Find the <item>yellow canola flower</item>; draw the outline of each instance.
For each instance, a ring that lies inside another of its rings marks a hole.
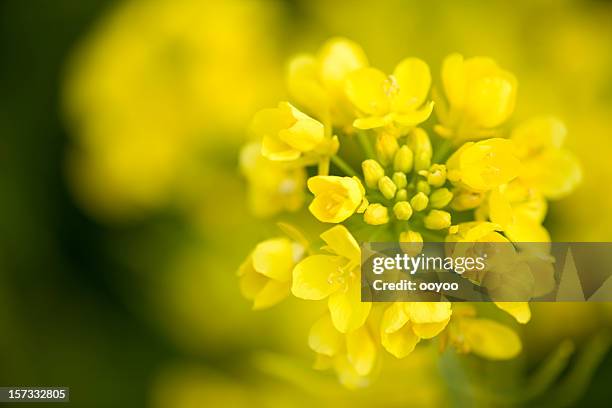
[[[304,251],[304,246],[283,237],[266,240],[259,243],[239,268],[238,273],[240,280],[240,288],[243,295],[248,299],[253,300],[253,309],[257,310],[266,308],[275,305],[290,294],[292,271],[295,264],[302,258]]]
[[[467,353],[473,353],[481,357],[491,360],[507,360],[515,357],[522,351],[522,345],[519,336],[510,328],[490,319],[470,317],[462,317],[451,323],[450,336],[450,341],[460,352]]]
[[[305,114],[287,102],[280,102],[277,108],[264,109],[258,112],[253,119],[251,127],[254,133],[262,139],[262,153],[266,158],[276,161],[285,161],[296,160],[304,153],[334,154],[337,149],[332,140],[324,138],[324,125]]]
[[[354,117],[350,104],[345,95],[344,91],[346,76],[357,69],[368,66],[367,56],[359,45],[347,39],[337,37],[327,41],[316,56],[305,54],[297,56],[290,61],[288,73],[288,87],[291,97],[301,107],[328,125],[332,124],[341,127],[350,125]]]
[[[271,216],[283,211],[295,211],[302,207],[305,199],[306,170],[302,167],[292,167],[283,162],[272,161],[262,156],[260,143],[250,143],[242,148],[239,159],[241,171],[248,180],[248,197],[249,205],[254,214],[261,217]]]
[[[489,58],[479,57],[464,59],[462,55],[454,53],[448,56],[443,62],[441,74],[444,89],[448,103],[448,109],[439,103],[437,113],[442,124],[435,128],[442,137],[452,138],[458,141],[469,139],[477,139],[491,136],[491,129],[498,127],[508,119],[514,110],[515,104],[517,83],[515,78],[511,73],[500,68],[495,61]]]
[[[416,58],[406,58],[399,63],[391,76],[385,75],[382,71],[370,67],[357,70],[350,73],[347,77],[345,87],[347,97],[358,110],[360,117],[353,122],[354,127],[361,129],[369,129],[381,127],[395,123],[401,126],[410,127],[416,126],[429,118],[433,109],[433,102],[426,102],[427,97],[431,83],[431,76],[429,68],[425,62]]]
[[[562,147],[567,133],[565,125],[558,119],[554,117],[539,117],[527,121],[517,127],[512,133],[511,138],[515,143],[517,156],[521,159],[523,166],[520,178],[525,184],[538,190],[548,199],[559,199],[572,192],[582,179],[582,171],[577,159],[570,151]]]
[[[500,185],[508,183],[519,175],[521,170],[521,163],[514,153],[514,144],[507,139],[493,138],[477,142],[467,142],[449,158],[446,164],[448,179],[469,189],[482,192],[490,190]]]
[[[325,248],[330,254],[317,254],[309,256],[297,264],[293,270],[292,293],[299,298],[309,300],[317,300],[328,299],[328,306],[334,327],[342,333],[348,333],[362,326],[368,317],[371,307],[371,302],[361,302],[361,279],[360,275],[361,251],[359,245],[348,230],[343,225],[337,225],[321,234],[321,238],[327,244]]]
[[[344,385],[350,388],[362,387],[369,384],[369,376],[372,372],[378,357],[378,352],[374,337],[370,332],[368,326],[364,325],[346,334],[338,331],[334,325],[330,315],[325,313],[312,327],[309,333],[308,340],[309,347],[318,354],[314,368],[323,369],[333,367]]]
[[[315,196],[309,207],[310,212],[320,221],[330,223],[339,223],[347,219],[356,212],[363,212],[367,204],[365,197],[365,190],[360,180],[356,177],[322,176],[316,176],[309,178],[307,184],[309,189]]]
[[[381,343],[386,350],[397,358],[404,358],[413,351],[416,345],[422,338],[427,339],[433,338],[443,331],[450,319],[452,312],[450,302],[444,301],[442,302],[395,302],[385,310],[380,327]]]

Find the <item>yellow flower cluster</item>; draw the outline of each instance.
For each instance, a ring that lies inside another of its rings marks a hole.
[[[390,76],[369,65],[362,48],[349,40],[338,38],[328,41],[317,55],[300,55],[289,64],[288,87],[295,106],[286,101],[256,114],[251,128],[259,141],[244,148],[240,163],[249,182],[256,211],[270,214],[302,208],[306,188],[312,194],[307,210],[321,223],[336,224],[322,232],[320,250],[305,240],[296,228],[283,228],[289,237],[272,239],[259,244],[240,269],[241,285],[246,297],[254,300],[254,308],[270,306],[290,294],[308,301],[327,300],[328,312],[310,329],[309,346],[317,355],[316,368],[334,368],[345,386],[367,385],[383,349],[399,359],[408,356],[420,341],[438,337],[442,348],[449,346],[493,360],[514,358],[521,350],[521,341],[512,329],[493,320],[477,317],[476,307],[440,302],[369,303],[361,301],[360,250],[356,237],[363,241],[390,239],[400,243],[407,253],[418,254],[424,241],[440,241],[455,245],[455,251],[470,250],[459,243],[508,243],[511,256],[521,242],[547,242],[551,239],[542,224],[546,214],[548,199],[557,199],[571,192],[581,179],[580,167],[571,153],[562,147],[566,132],[564,125],[556,118],[534,118],[509,131],[504,125],[513,112],[516,96],[516,78],[488,58],[464,58],[456,53],[446,58],[442,66],[440,88],[433,88],[429,66],[418,58],[403,59]],[[530,277],[529,293],[537,293],[547,283],[548,264],[526,260],[515,270]],[[532,315],[527,302],[495,303],[499,308],[513,316],[520,323],[527,323]],[[506,271],[501,263],[486,276],[467,276],[479,284]],[[316,173],[305,180],[309,166],[317,166]],[[435,102],[437,122],[430,124]]]

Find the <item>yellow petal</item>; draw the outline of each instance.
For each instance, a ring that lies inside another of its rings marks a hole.
[[[342,345],[343,336],[337,331],[333,325],[329,314],[326,314],[313,325],[309,333],[308,342],[310,348],[317,353],[328,356],[333,356],[338,353]]]
[[[515,216],[515,221],[504,228],[504,232],[510,240],[517,243],[524,242],[550,242],[550,235],[548,232],[540,223],[524,217]]]
[[[307,55],[301,55],[292,59],[289,64],[287,85],[288,83],[288,90],[292,100],[296,101],[299,106],[304,108],[316,117],[321,118],[328,114],[330,107],[329,98],[319,81],[316,61],[314,57]]]
[[[269,279],[253,270],[253,271],[245,273],[240,276],[239,284],[242,295],[247,299],[251,300],[255,298],[256,296],[262,289],[269,280]]]
[[[345,87],[346,94],[350,101],[362,112],[368,115],[377,116],[383,116],[389,112],[389,102],[387,94],[388,80],[384,73],[374,68],[362,68],[350,73],[347,77]]]
[[[557,118],[548,116],[544,117],[537,117],[524,122],[512,131],[511,139],[515,142],[517,153],[521,158],[525,158],[536,155],[548,148],[553,148],[560,149],[563,144],[567,134],[567,130],[563,122]]]
[[[381,332],[389,334],[399,331],[409,320],[408,314],[402,302],[395,302],[386,309],[383,315],[381,322]]]
[[[514,148],[513,143],[506,139],[496,138],[492,138],[474,144],[462,150],[461,154],[459,167],[461,174],[461,181],[469,187],[478,191],[487,191],[500,185],[508,183],[518,175],[521,169],[521,164],[517,157],[513,154]]]
[[[287,102],[280,102],[279,109],[287,110],[295,120],[292,126],[280,130],[278,134],[279,139],[293,148],[302,152],[308,152],[314,149],[324,140],[324,128],[321,123],[300,111]]]
[[[291,278],[291,272],[293,268],[293,246],[291,240],[284,238],[276,238],[264,241],[257,245],[252,254],[253,266],[256,271],[272,279],[285,282]]]
[[[450,55],[444,59],[441,71],[442,80],[446,96],[451,106],[457,109],[462,109],[464,105],[465,95],[465,74],[463,57],[459,54],[455,53]]]
[[[393,112],[406,113],[413,111],[422,105],[426,98],[431,84],[431,75],[428,65],[423,61],[417,58],[406,58],[399,63],[395,69],[393,75],[397,83],[399,90],[392,98],[392,108]]]
[[[366,327],[363,326],[347,334],[346,335],[346,342],[347,356],[348,360],[360,376],[366,376],[372,371],[376,358],[376,346]]]
[[[310,212],[319,220],[323,222],[336,223],[342,222],[355,213],[362,202],[364,194],[363,188],[361,184],[357,179],[349,177],[327,176],[314,176],[309,179],[307,183],[309,189],[315,196],[309,207]]]
[[[500,72],[495,76],[480,78],[472,84],[466,98],[466,115],[480,127],[490,128],[498,126],[508,119],[514,109],[516,93],[516,80],[510,73]]]
[[[528,302],[494,302],[498,307],[508,313],[515,318],[518,322],[522,324],[526,324],[531,318],[531,313]]]
[[[348,74],[358,69],[368,65],[367,58],[362,48],[354,42],[344,38],[332,38],[325,43],[322,47],[318,57],[320,64],[320,77],[322,81],[328,89],[336,94],[344,92],[344,82]]]
[[[563,149],[548,149],[543,152],[532,160],[525,163],[524,168],[521,174],[521,178],[527,183],[540,191],[549,199],[559,199],[572,192],[582,179],[582,174],[581,167],[577,159],[570,151]]]
[[[367,318],[371,308],[371,302],[361,302],[361,282],[359,277],[354,277],[349,282],[346,290],[339,290],[330,295],[328,301],[328,305],[334,325],[340,332],[347,333],[358,328],[364,324]]]
[[[421,338],[427,339],[431,339],[439,334],[445,329],[447,325],[450,320],[450,317],[444,321],[440,322],[428,323],[414,323],[412,326],[414,333]]]
[[[500,225],[503,227],[508,225],[513,222],[513,212],[512,207],[506,196],[502,192],[499,187],[492,190],[489,197],[489,216],[492,222]]]
[[[504,360],[516,357],[520,352],[522,348],[520,339],[516,333],[508,327],[488,319],[462,318],[460,322],[460,330],[467,344],[471,351],[480,356],[492,360]]]
[[[264,309],[272,306],[278,303],[289,295],[291,284],[290,282],[282,282],[274,280],[269,280],[257,294],[254,299],[253,310],[259,310]]]
[[[344,257],[357,264],[360,264],[361,258],[361,251],[359,245],[347,228],[342,225],[337,225],[324,232],[320,235],[332,251],[338,255]]]
[[[403,358],[410,354],[414,349],[416,345],[421,339],[413,332],[410,322],[399,330],[392,333],[387,333],[383,330],[381,330],[381,343],[387,351],[397,358]]]
[[[389,114],[384,116],[372,116],[363,118],[359,118],[354,120],[353,125],[355,128],[365,130],[372,129],[385,126],[389,124],[393,121],[393,115]]]
[[[430,116],[433,110],[434,104],[433,100],[419,109],[411,112],[397,113],[394,116],[394,120],[398,123],[405,126],[415,126],[427,120]]]
[[[267,158],[274,161],[288,161],[295,160],[299,158],[301,154],[299,150],[293,148],[286,143],[280,140],[277,136],[273,136],[265,135],[262,140],[262,155]]]
[[[413,323],[424,323],[443,322],[450,318],[452,311],[450,302],[444,301],[439,302],[411,302],[406,304],[406,309],[408,312],[410,319]]]
[[[296,297],[309,300],[319,300],[323,299],[340,288],[340,285],[336,279],[333,279],[333,275],[337,274],[342,264],[342,258],[336,256],[326,255],[313,255],[306,258],[297,264],[293,270],[293,275],[292,292]]]

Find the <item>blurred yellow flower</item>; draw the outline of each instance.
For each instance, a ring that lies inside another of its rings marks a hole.
[[[353,124],[356,128],[363,129],[377,128],[396,123],[402,126],[410,127],[420,124],[429,118],[433,108],[433,102],[426,102],[427,97],[431,83],[431,76],[428,65],[418,58],[406,58],[397,65],[392,76],[387,76],[379,70],[374,68],[362,68],[349,74],[346,81],[346,93],[349,99],[356,107],[361,117],[355,120]]]
[[[285,163],[267,159],[261,153],[261,143],[249,143],[242,148],[239,161],[241,170],[248,181],[248,197],[250,208],[256,216],[264,217],[274,215],[283,211],[295,211],[302,207],[305,197],[306,170],[299,166],[291,166]]]
[[[319,220],[323,222],[334,223],[338,223],[345,220],[356,212],[365,209],[360,207],[363,201],[365,192],[360,180],[355,177],[321,176],[315,176],[308,179],[307,185],[309,189],[315,196],[309,207],[310,212]]]
[[[320,300],[328,298],[328,305],[333,323],[337,330],[343,333],[347,333],[356,329],[363,325],[367,318],[372,304],[368,302],[361,302],[361,280],[360,276],[361,254],[360,247],[346,227],[337,225],[321,234],[321,238],[328,245],[324,248],[331,254],[320,254],[310,255],[296,265],[293,271],[292,293],[297,297],[308,300]]]
[[[442,103],[437,103],[437,113],[441,124],[435,127],[441,136],[453,139],[458,142],[468,139],[476,139],[492,136],[491,129],[496,128],[508,119],[514,110],[517,84],[514,75],[500,68],[493,59],[482,57],[476,57],[465,60],[460,54],[451,54],[444,60],[441,73],[443,86],[448,102],[448,108]]]
[[[288,78],[288,89],[291,97],[298,105],[330,127],[334,125],[344,127],[351,124],[353,117],[350,105],[345,95],[344,84],[347,75],[351,72],[368,65],[367,59],[364,52],[359,45],[347,39],[341,38],[332,38],[323,45],[317,56],[302,54],[292,59],[289,65]]]
[[[296,160],[304,153],[313,152],[324,140],[324,128],[321,123],[301,112],[287,102],[280,102],[277,108],[273,108],[261,110],[255,115],[251,127],[253,131],[262,141],[262,153],[266,158],[276,161],[283,161]]]
[[[242,294],[248,299],[253,300],[253,309],[257,310],[266,308],[275,305],[289,295],[291,286],[292,268],[303,257],[304,251],[303,246],[286,238],[273,238],[259,243],[239,268],[240,286]]]
[[[521,170],[521,164],[519,160],[514,154],[514,146],[511,141],[499,138],[494,138],[475,142],[468,142],[461,146],[447,161],[448,175],[449,180],[476,191],[488,191],[500,185],[507,183],[519,175]]]
[[[421,338],[428,339],[433,338],[443,331],[450,319],[452,312],[450,302],[394,302],[385,310],[380,327],[381,343],[386,350],[397,358],[403,358],[412,352]]]

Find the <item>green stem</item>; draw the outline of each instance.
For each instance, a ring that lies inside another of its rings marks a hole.
[[[331,155],[331,161],[342,171],[347,175],[350,176],[357,176],[357,174],[353,168],[347,163],[337,155],[333,155],[332,157]]]
[[[328,157],[324,157],[319,161],[318,166],[318,175],[322,175],[325,176],[329,174],[330,158]]]
[[[365,154],[367,159],[373,159],[377,156],[376,155],[372,146],[371,142],[367,133],[363,131],[359,131],[357,135],[357,138]]]

